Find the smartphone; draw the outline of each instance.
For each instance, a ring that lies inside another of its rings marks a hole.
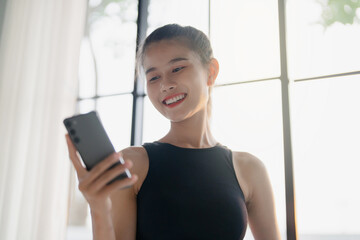
[[[66,128],[72,142],[76,148],[80,155],[88,171],[92,169],[98,163],[103,160],[111,154],[116,152],[106,132],[96,111],[92,111],[88,113],[76,115],[72,117],[64,119],[63,122]],[[111,184],[112,182],[126,178],[131,178],[131,174],[127,168],[124,173],[121,174],[106,184]],[[114,167],[119,164],[124,164],[124,160],[121,156],[118,162],[112,165],[109,169]]]

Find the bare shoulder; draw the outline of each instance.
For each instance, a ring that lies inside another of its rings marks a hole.
[[[135,162],[143,161],[145,157],[146,159],[147,157],[147,153],[145,149],[143,147],[139,146],[131,146],[126,148],[122,150],[121,149],[122,156],[123,154],[124,159],[128,159],[133,161],[134,163],[135,164]],[[135,166],[134,164],[134,168]]]
[[[234,158],[233,156],[234,163],[235,161],[241,169],[241,171],[243,171],[253,175],[254,174],[263,174],[263,171],[266,171],[266,168],[264,164],[260,159],[253,155],[247,152],[241,152],[233,151]]]
[[[243,191],[245,196],[246,202],[250,201],[254,188],[259,180],[267,176],[266,168],[264,164],[260,159],[253,155],[247,152],[233,151],[233,162],[235,171],[240,185]]]
[[[249,153],[243,152],[233,152],[234,166],[236,173],[240,176],[240,180],[244,186],[246,193],[246,203],[248,214],[249,224],[255,239],[281,239],[277,223],[274,199],[271,183],[265,165],[260,159]]]
[[[124,160],[130,160],[133,162],[133,166],[130,171],[133,175],[134,174],[138,175],[138,181],[134,184],[133,189],[134,189],[134,193],[137,194],[147,174],[149,166],[148,156],[146,150],[142,147],[136,146],[132,146],[121,150]]]

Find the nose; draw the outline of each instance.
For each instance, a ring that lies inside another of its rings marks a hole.
[[[176,83],[169,79],[163,79],[163,81],[161,83],[161,92],[164,92],[175,89],[176,87]]]

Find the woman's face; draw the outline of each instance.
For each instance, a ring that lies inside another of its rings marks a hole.
[[[173,40],[163,40],[158,42],[152,43],[148,46],[145,55],[143,64],[146,76],[147,88],[148,95],[152,103],[160,113],[173,122],[178,122],[188,118],[201,110],[206,108],[208,97],[208,80],[209,76],[208,71],[201,62],[199,56],[185,45]]]

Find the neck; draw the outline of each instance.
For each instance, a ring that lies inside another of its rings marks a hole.
[[[213,147],[218,142],[214,138],[211,133],[209,122],[205,108],[203,111],[198,112],[189,118],[180,122],[171,122],[171,126],[170,130],[166,136],[159,141],[164,142],[170,143],[177,146],[188,148],[204,148]]]

